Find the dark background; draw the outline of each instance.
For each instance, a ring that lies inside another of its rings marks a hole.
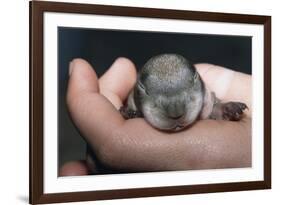
[[[59,27],[58,32],[59,39],[58,43],[59,93],[59,125],[58,129],[59,139],[59,166],[68,161],[75,160],[85,159],[86,145],[71,121],[67,112],[65,101],[65,96],[68,79],[68,66],[70,61],[74,58],[82,58],[88,61],[95,69],[100,77],[118,56],[126,57],[132,60],[138,69],[152,56],[163,53],[175,53],[180,54],[195,63],[209,63],[218,65],[249,74],[251,74],[252,66],[251,58],[252,54],[251,47],[252,46],[251,37],[216,35],[207,35],[172,33],[154,32],[126,31],[71,28]]]

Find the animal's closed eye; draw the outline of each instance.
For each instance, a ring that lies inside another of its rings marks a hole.
[[[143,84],[142,83],[138,83],[139,86],[144,90],[145,90],[145,88]]]
[[[145,92],[145,94],[149,96],[148,92],[147,91],[142,83],[138,83],[139,87]]]

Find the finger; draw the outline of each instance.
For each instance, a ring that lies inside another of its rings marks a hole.
[[[217,97],[220,99],[224,99],[228,93],[228,91],[232,84],[232,82],[234,75],[234,71],[210,64],[198,64],[194,66],[196,66],[197,70],[202,78],[204,82],[211,90],[215,92]]]
[[[88,175],[89,173],[88,167],[86,166],[86,162],[81,160],[79,161],[73,161],[65,163],[60,169],[59,172],[59,176],[79,176]]]
[[[129,93],[132,89],[136,82],[136,69],[133,63],[128,59],[121,57],[116,60],[115,61],[109,69],[99,80],[100,92],[110,100],[114,105],[117,109],[121,106],[123,101],[128,97]]]
[[[69,80],[67,92],[67,103],[69,111],[73,121],[80,131],[83,136],[90,144],[101,145],[104,140],[107,140],[113,130],[117,129],[124,121],[118,110],[117,111],[109,100],[103,96],[99,94],[98,81],[97,76],[95,72],[91,66],[85,61],[81,59],[77,59],[72,61],[70,71],[71,69]],[[95,143],[91,142],[95,141]]]
[[[98,79],[96,74],[94,70],[89,63],[82,59],[75,59],[70,62],[69,69],[69,74],[70,76],[68,84],[68,93],[71,97],[75,95],[80,95],[80,94],[85,92],[86,93],[98,92],[99,90]]]
[[[201,77],[203,81],[210,90],[214,92],[218,98],[224,101],[236,101],[246,103],[250,110],[245,111],[248,116],[250,116],[252,105],[252,97],[251,99],[252,94],[251,75],[249,75],[231,70],[226,68],[210,64],[196,64],[195,66]]]

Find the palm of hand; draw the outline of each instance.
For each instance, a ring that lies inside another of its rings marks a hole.
[[[251,161],[250,150],[251,152],[251,101],[251,77],[247,75],[235,72],[216,66],[208,64],[200,64],[196,65],[197,70],[204,81],[209,87],[221,99],[227,101],[231,100],[244,102],[248,105],[249,109],[246,113],[247,118],[239,122],[232,122],[208,120],[202,120],[197,122],[190,128],[178,133],[165,133],[154,129],[141,118],[133,119],[125,121],[118,111],[136,82],[136,70],[132,62],[124,58],[118,58],[108,71],[99,79],[90,65],[86,62],[80,59],[74,60],[70,66],[70,78],[68,87],[67,98],[68,107],[73,120],[102,163],[111,169],[144,171],[167,170],[199,169],[206,168],[241,167],[250,165]]]

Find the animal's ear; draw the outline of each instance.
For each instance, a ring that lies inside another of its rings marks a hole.
[[[195,72],[192,80],[191,79],[192,83],[192,86],[196,86],[198,81],[200,77],[198,73],[199,72]]]
[[[198,72],[195,72],[193,79],[194,82],[198,80],[199,76]]]

